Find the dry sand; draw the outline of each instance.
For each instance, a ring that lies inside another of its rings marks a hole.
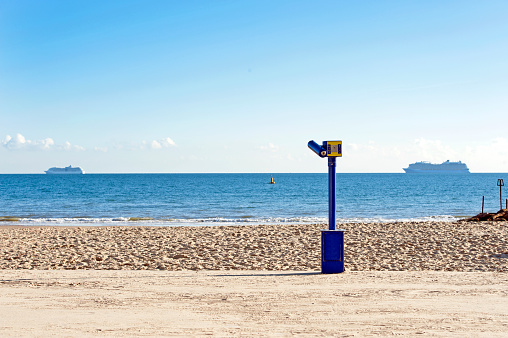
[[[0,226],[0,269],[101,269],[154,270],[320,270],[320,231],[326,225],[310,225],[217,226],[213,227],[16,227]],[[351,271],[411,271],[415,270],[452,271],[479,271],[508,272],[507,246],[508,230],[507,222],[472,223],[400,222],[396,223],[343,224],[339,227],[345,229],[345,268]]]
[[[487,272],[415,272],[366,271],[327,275],[311,272],[207,271],[79,271],[3,270],[0,282],[0,336],[220,336],[264,337],[269,336],[383,336],[504,337],[508,336],[508,274]]]
[[[30,227],[0,226],[0,336],[206,336],[367,336],[372,335],[447,336],[508,336],[508,224],[503,222],[479,223],[399,223],[346,224],[339,226],[346,230],[346,273],[331,275],[320,275],[320,232],[324,225],[201,227]]]

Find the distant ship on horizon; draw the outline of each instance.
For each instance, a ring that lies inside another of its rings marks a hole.
[[[50,168],[46,171],[44,172],[47,174],[84,174],[84,171],[79,167],[72,167],[70,164],[70,166],[63,168],[54,167]]]
[[[470,173],[470,172],[466,164],[460,161],[456,162],[451,162],[448,160],[440,164],[433,164],[429,162],[423,161],[410,164],[407,168],[402,169],[407,173]]]

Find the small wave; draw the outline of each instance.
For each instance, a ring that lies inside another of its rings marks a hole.
[[[326,219],[317,217],[298,217],[284,218],[280,217],[258,218],[253,217],[245,218],[230,218],[218,217],[208,218],[186,219],[155,219],[147,217],[125,217],[103,218],[77,217],[68,217],[64,218],[20,218],[16,223],[22,225],[113,225],[153,225],[168,226],[191,225],[235,225],[258,224],[286,224],[309,223],[324,223]]]
[[[76,225],[81,224],[85,225],[108,224],[129,224],[129,217],[105,218],[79,217],[70,217],[68,218],[23,218],[16,224],[29,225]]]
[[[43,217],[39,218],[30,218],[16,218],[15,223],[19,225],[75,225],[92,226],[107,225],[174,226],[182,226],[233,225],[282,224],[328,224],[328,218],[324,217],[268,217],[230,218],[222,217],[187,219],[155,219],[148,217],[120,217],[104,218],[83,217],[47,218]],[[382,223],[405,222],[453,222],[460,218],[455,216],[445,215],[439,216],[431,216],[411,218],[387,218],[377,217],[363,218],[359,217],[345,218],[338,218],[336,223]],[[9,221],[14,221],[14,219],[9,219]]]
[[[427,216],[411,218],[383,218],[379,217],[363,218],[357,218],[337,219],[337,223],[383,223],[406,222],[452,222],[456,221],[462,217],[447,215],[440,215],[438,216]]]

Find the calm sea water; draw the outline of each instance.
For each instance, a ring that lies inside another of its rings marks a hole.
[[[328,222],[328,178],[326,174],[274,174],[275,185],[270,185],[270,174],[96,174],[74,175],[0,175],[0,217],[10,216],[20,218],[19,224],[37,225],[42,224],[74,224],[91,225],[114,224],[186,225],[288,223]],[[482,196],[485,196],[485,210],[493,212],[499,209],[499,188],[496,181],[501,178],[508,184],[508,174],[337,174],[337,222],[411,220],[427,220],[432,219],[449,221],[481,212]],[[503,207],[508,193],[503,190]]]

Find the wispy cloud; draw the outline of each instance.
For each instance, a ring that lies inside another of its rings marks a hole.
[[[266,150],[271,152],[275,152],[279,150],[279,147],[275,145],[272,143],[268,143],[268,145],[265,145],[258,147],[262,150]]]
[[[150,147],[153,149],[159,149],[166,148],[174,146],[176,146],[176,144],[171,138],[167,137],[166,138],[159,140],[152,140],[150,144]]]
[[[68,151],[72,150],[77,151],[84,151],[85,149],[84,147],[77,145],[73,145],[69,142],[67,141],[62,145],[64,146],[57,146],[57,149],[62,149]]]
[[[166,148],[175,147],[178,145],[170,137],[166,137],[161,139],[156,139],[149,141],[146,140],[127,143],[117,143],[111,146],[112,150],[121,151],[135,151],[156,150],[160,150]],[[108,152],[110,148],[104,147],[99,146],[94,148],[95,151],[104,152]]]
[[[23,135],[18,133],[13,137],[8,135],[2,140],[0,144],[5,148],[9,150],[40,150],[47,151],[51,150],[70,151],[84,151],[85,149],[83,146],[73,145],[67,141],[62,144],[56,144],[52,138],[46,138],[42,140],[34,140],[26,139]]]
[[[138,151],[151,150],[149,149],[156,150],[160,150],[165,148],[176,147],[177,145],[171,138],[167,137],[161,139],[154,140],[148,141],[144,140],[140,142],[135,142],[128,144],[118,144],[114,146],[114,149],[119,150]]]

